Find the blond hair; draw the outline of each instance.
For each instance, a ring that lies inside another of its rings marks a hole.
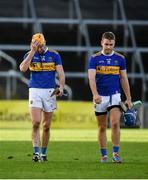
[[[37,33],[32,36],[32,41],[30,42],[35,43],[33,42],[38,41],[40,45],[45,45],[46,43],[44,36],[42,33]]]

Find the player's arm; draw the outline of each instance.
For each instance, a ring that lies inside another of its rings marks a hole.
[[[131,108],[132,107],[131,96],[129,83],[126,70],[120,70],[120,79],[121,85],[126,97],[126,102],[128,106],[128,108]]]
[[[22,62],[19,67],[20,69],[20,71],[25,72],[28,70],[29,66],[34,55],[37,50],[39,43],[37,42],[35,42],[31,44],[31,49],[26,57]]]
[[[58,93],[58,96],[62,96],[65,83],[65,77],[64,70],[62,65],[56,65],[56,70],[58,74],[59,80],[59,87],[60,93]]]
[[[90,88],[92,92],[93,97],[93,101],[96,103],[100,103],[101,101],[101,95],[100,97],[97,91],[96,82],[95,78],[96,76],[96,70],[94,69],[89,69],[88,72],[88,76]]]

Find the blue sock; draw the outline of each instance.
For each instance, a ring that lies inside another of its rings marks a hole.
[[[106,148],[101,148],[101,155],[103,156],[107,156],[107,152]]]
[[[44,156],[46,156],[46,153],[47,147],[42,147],[41,150],[41,154]]]
[[[118,153],[119,151],[119,146],[113,146],[113,153]]]
[[[39,147],[32,147],[34,148],[34,152],[35,154],[39,154]]]

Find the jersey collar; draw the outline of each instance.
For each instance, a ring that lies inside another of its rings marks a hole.
[[[47,46],[44,52],[44,55],[48,50]]]
[[[111,56],[115,53],[114,52],[113,50],[112,53],[108,55],[104,54],[103,50],[100,52],[105,56]]]

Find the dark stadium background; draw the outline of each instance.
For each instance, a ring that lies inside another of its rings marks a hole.
[[[60,46],[73,46],[77,47],[77,39],[78,25],[74,25],[70,27],[68,24],[42,24],[42,29],[47,41],[47,45],[51,46],[58,46],[57,50],[60,52],[63,62],[65,72],[86,72],[86,64],[87,56],[86,52],[68,52],[60,50]],[[27,51],[27,49],[21,50],[13,50],[5,48],[3,45],[28,45],[29,49],[29,44],[33,33],[35,32],[32,24],[6,22],[0,21],[0,49],[15,59],[17,63],[17,71],[19,71],[19,65],[22,60],[23,56]],[[93,19],[97,20],[101,19],[106,20],[108,19],[113,20],[113,3],[116,1],[110,0],[80,0],[79,3],[81,10],[82,19]],[[40,0],[34,0],[35,10],[37,18],[69,18],[69,0],[48,0],[44,1]],[[113,31],[116,35],[117,42],[115,47],[123,47],[124,45],[123,41],[124,33],[124,25],[118,25],[115,29],[113,25],[89,25],[88,30],[90,41],[91,48],[98,46],[98,50],[99,50],[101,34],[105,31]],[[148,15],[147,11],[148,7],[148,2],[144,0],[124,0],[123,2],[127,20],[142,20],[148,21]],[[88,84],[87,78],[71,78],[66,75],[66,84],[72,89],[73,95],[73,100],[91,100],[91,95],[90,90]],[[24,9],[24,5],[25,1],[21,0],[6,0],[4,1],[0,0],[0,18],[6,17],[8,18],[23,17]],[[147,34],[148,30],[148,26],[144,25],[138,25],[133,27],[134,31],[137,45],[137,47],[148,47]],[[11,99],[28,99],[28,87],[17,78],[17,91],[11,95]],[[136,78],[135,83],[131,83],[131,89],[134,100],[138,99],[142,99],[142,82],[141,78]],[[6,80],[4,77],[0,77],[0,99],[6,99]],[[142,61],[144,68],[145,76],[147,75],[148,65],[148,53],[141,53]],[[133,52],[128,52],[121,52],[126,56],[127,62],[127,67],[129,74],[131,71],[131,61]],[[1,57],[0,62],[1,63],[0,70],[1,72],[10,70],[11,67],[9,63],[5,61]],[[26,0],[27,4],[28,12],[27,18],[32,16],[29,5],[30,2]],[[127,47],[132,47],[130,35],[127,39]],[[146,90],[144,102],[148,101],[148,94]],[[84,37],[82,37],[82,46],[85,47],[86,45]],[[121,13],[118,9],[118,19],[121,19]],[[140,73],[138,65],[136,65],[136,72]],[[29,73],[25,73],[24,76],[29,78]],[[74,18],[77,18],[75,12],[74,14]],[[93,51],[96,52],[97,49]],[[147,79],[146,84],[147,86]]]

